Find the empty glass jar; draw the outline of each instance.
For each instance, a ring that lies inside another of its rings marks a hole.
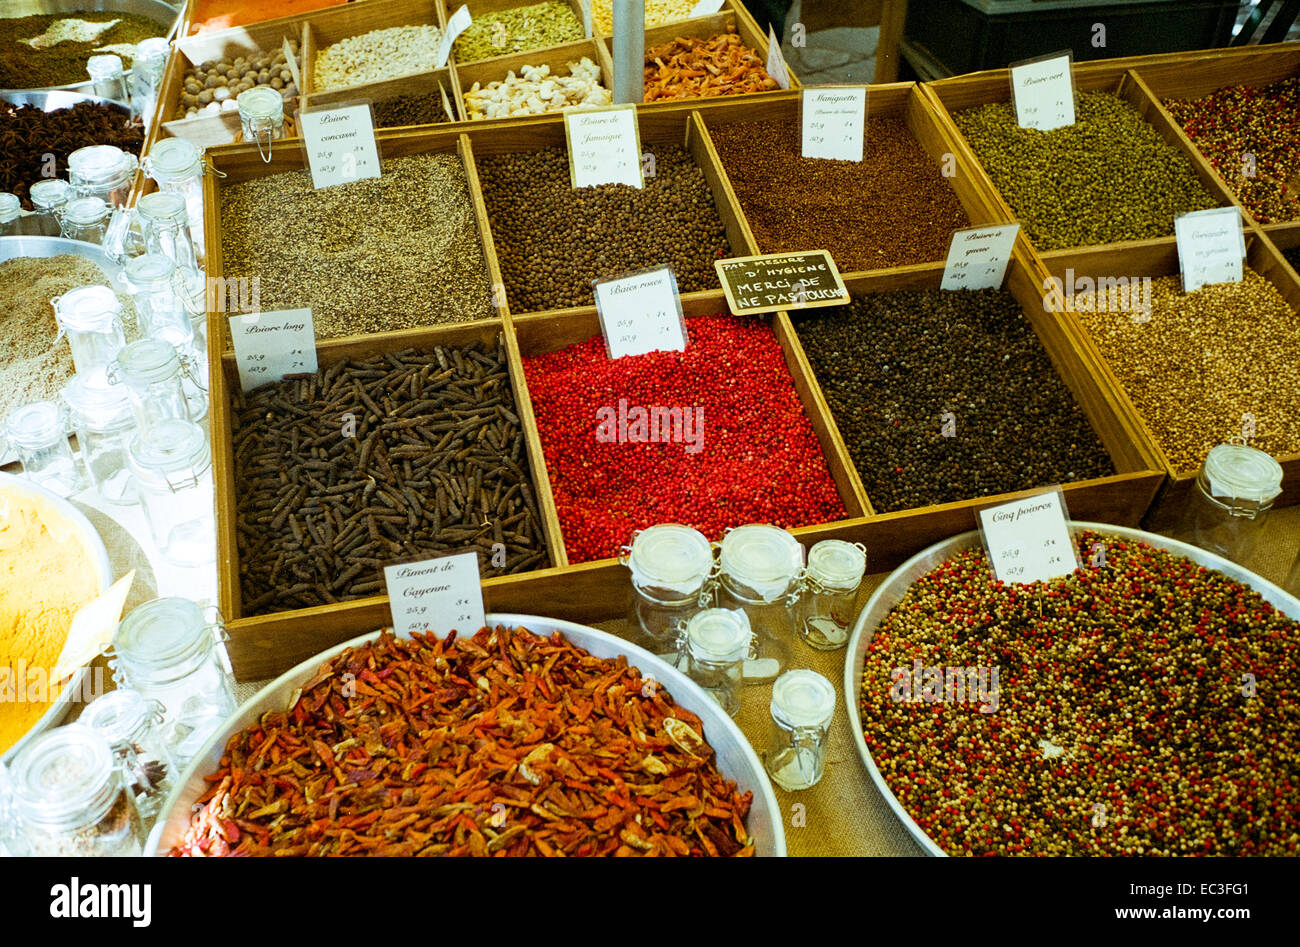
[[[75,150],[68,157],[69,181],[78,195],[98,197],[111,206],[125,207],[134,175],[138,166],[137,159],[131,154],[111,145],[92,145]]]
[[[137,212],[145,252],[152,254],[160,254],[171,260],[179,270],[197,271],[199,267],[196,249],[192,240],[189,213],[184,195],[174,192],[157,191],[142,196],[137,203]]]
[[[94,196],[73,197],[63,205],[59,219],[62,236],[68,239],[78,240],[99,245],[103,244],[108,231],[113,210],[102,198]]]
[[[139,605],[124,618],[113,637],[111,665],[116,682],[160,703],[163,709],[162,736],[176,765],[183,768],[236,708],[233,679],[224,643],[227,637],[218,616],[207,616],[197,603],[181,598],[161,598]]]
[[[238,96],[237,104],[244,141],[257,143],[259,151],[264,161],[269,163],[272,156],[272,141],[285,138],[284,115],[284,101],[280,92],[268,86],[256,86],[243,92]]]
[[[153,193],[175,194],[181,197],[185,205],[189,235],[200,260],[203,252],[203,194],[202,177],[205,169],[200,148],[182,138],[164,138],[154,143],[142,164],[145,173],[157,183],[159,190]],[[148,195],[144,195],[136,202],[143,216]],[[187,264],[180,256],[168,254],[183,269]]]
[[[865,546],[838,540],[826,540],[816,543],[809,551],[800,600],[800,636],[805,643],[818,650],[834,650],[846,646],[854,614],[858,590],[865,572],[866,563]]]
[[[812,670],[800,669],[786,672],[774,683],[770,707],[771,723],[768,750],[765,756],[766,769],[774,782],[787,791],[797,791],[813,787],[824,774],[826,743],[836,701],[835,689],[826,678]]]
[[[189,313],[181,297],[181,285],[176,266],[170,258],[160,253],[152,252],[130,259],[125,266],[122,281],[132,296],[142,334],[152,339],[160,339],[169,343],[181,352],[192,352],[194,339]]]
[[[760,683],[775,680],[788,665],[796,621],[794,606],[803,564],[803,548],[792,534],[775,526],[752,524],[730,530],[721,541],[717,604],[723,608],[741,608],[747,616],[754,635],[744,673],[746,683]]]
[[[1229,443],[1216,446],[1209,451],[1192,493],[1180,527],[1173,535],[1177,538],[1239,563],[1249,558],[1268,512],[1281,491],[1282,470],[1278,462],[1266,453],[1240,443]]]
[[[710,608],[697,613],[686,623],[685,636],[686,668],[688,675],[718,702],[729,715],[735,716],[740,706],[739,688],[742,682],[744,661],[748,655],[752,635],[748,620],[743,611],[718,608]]]
[[[135,480],[152,535],[160,553],[167,560],[181,566],[201,566],[215,562],[214,494],[209,445],[202,428],[192,422],[172,418],[153,424],[133,437],[128,448],[128,463]]]
[[[0,191],[0,236],[18,236],[23,232],[23,217],[20,199],[14,194]]]
[[[170,49],[170,42],[164,37],[151,37],[141,41],[135,47],[129,81],[129,89],[132,115],[147,123],[153,119],[158,94]]]
[[[30,232],[39,236],[62,236],[60,217],[64,208],[72,194],[71,185],[65,180],[54,178],[48,178],[33,183],[29,189],[29,198],[34,212],[29,216]]]
[[[52,300],[60,336],[68,339],[76,372],[87,377],[88,383],[98,386],[108,385],[107,368],[125,346],[122,304],[112,290],[105,286],[93,285],[74,289]]]
[[[110,54],[91,55],[87,61],[87,72],[93,84],[93,94],[97,97],[127,104],[129,96],[123,62],[119,56]]]
[[[124,385],[111,385],[102,388],[89,384],[85,376],[75,375],[63,388],[63,399],[68,411],[72,427],[76,433],[82,461],[92,486],[103,499],[111,503],[128,504],[137,502],[134,483],[126,466],[127,443],[136,429],[135,417]]]
[[[629,622],[633,629],[633,642],[657,655],[668,655],[675,650],[680,625],[701,608],[700,599],[713,567],[713,549],[705,536],[695,529],[677,524],[659,524],[633,534],[633,543],[620,551],[620,562],[630,569],[634,596]]]
[[[126,776],[142,818],[147,823],[157,815],[170,788],[175,766],[164,739],[161,727],[164,720],[163,705],[129,688],[119,688],[91,702],[80,721],[103,736],[113,749]]]
[[[60,496],[70,496],[83,489],[84,484],[68,439],[68,420],[64,411],[52,402],[36,402],[16,408],[6,419],[4,430],[5,439],[16,451],[23,465],[24,475],[33,482]]]
[[[141,817],[118,762],[105,738],[83,724],[75,723],[47,732],[28,745],[12,763],[6,829],[19,838],[20,853],[40,857],[134,857],[142,855],[144,838]]]
[[[186,367],[176,348],[166,341],[152,338],[139,340],[124,347],[109,370],[109,379],[123,386],[133,409],[137,426],[142,432],[166,420],[197,420],[191,416],[191,408],[183,382]]]

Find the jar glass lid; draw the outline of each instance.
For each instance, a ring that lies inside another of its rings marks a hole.
[[[710,543],[702,533],[690,527],[678,524],[658,524],[642,531],[634,538],[628,563],[635,584],[641,587],[666,588],[686,594],[697,591],[707,578],[713,565],[713,552]]]
[[[108,79],[123,75],[123,60],[119,56],[111,54],[101,54],[87,57],[87,71],[91,79]]]
[[[6,192],[0,193],[0,218],[7,219],[17,215],[21,210],[21,202],[17,195]]]
[[[817,543],[809,550],[807,570],[809,576],[821,582],[839,585],[855,585],[861,581],[866,567],[866,556],[864,551],[856,545],[842,540],[824,540]]]
[[[130,170],[132,165],[130,155],[121,149],[110,145],[92,145],[75,150],[68,156],[67,165],[70,174],[82,179],[96,179]]]
[[[41,209],[47,209],[59,206],[66,203],[73,192],[71,186],[66,180],[55,178],[41,180],[32,184],[29,189],[29,198],[34,206]]]
[[[175,271],[175,264],[171,259],[161,253],[149,253],[131,259],[126,264],[124,274],[127,281],[136,286],[148,286],[158,282],[171,280]]]
[[[148,152],[148,170],[156,180],[169,180],[193,173],[200,160],[200,151],[194,144],[183,138],[166,138],[157,142]]]
[[[281,92],[269,86],[256,86],[241,93],[237,98],[237,106],[241,117],[248,119],[277,120],[283,117],[284,101]]]
[[[772,715],[781,722],[793,727],[820,727],[826,725],[833,715],[836,701],[835,689],[824,676],[808,669],[798,669],[786,672],[774,682],[770,708]]]
[[[76,225],[84,225],[98,223],[107,217],[111,211],[109,205],[99,197],[87,196],[71,200],[64,205],[64,218],[70,223]]]
[[[83,724],[75,723],[54,730],[42,736],[23,751],[13,765],[14,792],[24,815],[40,823],[57,822],[79,814],[102,800],[104,792],[111,788],[115,773],[111,749],[103,737]],[[102,814],[86,812],[95,820]]]
[[[136,46],[133,58],[133,68],[142,62],[157,64],[157,60],[166,58],[169,54],[171,45],[165,37],[151,37],[140,41]]]
[[[1279,463],[1267,453],[1242,444],[1219,444],[1209,451],[1203,469],[1213,497],[1239,499],[1261,504],[1271,502],[1280,494],[1283,472]]]
[[[723,573],[741,582],[769,599],[785,592],[803,567],[803,548],[795,537],[785,530],[767,524],[749,524],[730,531],[721,541],[721,568]]]
[[[155,708],[137,691],[126,688],[119,688],[94,700],[87,708],[79,720],[100,734],[112,745],[130,742],[137,742],[153,719]]]
[[[210,638],[206,621],[199,605],[187,599],[172,597],[152,600],[136,607],[119,625],[112,642],[114,654],[131,664],[162,668],[174,664],[201,646],[206,647]]]
[[[21,406],[10,413],[5,424],[5,432],[10,440],[21,447],[32,450],[43,448],[66,437],[65,427],[58,406],[49,401],[40,401]]]
[[[89,414],[98,412],[127,411],[131,408],[129,398],[124,385],[95,385],[87,375],[79,373],[74,375],[63,388],[63,397],[69,408],[77,414]]]
[[[210,450],[202,428],[193,422],[177,419],[169,419],[151,426],[132,439],[128,449],[128,458],[136,475],[153,481],[165,477],[173,487],[181,485],[208,467],[210,460]]]
[[[735,609],[711,608],[699,612],[690,619],[687,625],[688,646],[692,654],[702,659],[718,661],[735,661],[743,659],[748,652],[752,634],[748,618],[743,610]]]
[[[175,347],[171,343],[161,339],[141,339],[127,345],[118,352],[116,365],[118,370],[128,382],[135,381],[146,383],[165,380],[179,373],[181,367]]]
[[[137,202],[137,208],[142,216],[155,220],[178,220],[184,222],[188,220],[188,213],[184,197],[174,192],[166,192],[158,191],[140,197]]]
[[[94,285],[74,289],[53,300],[57,321],[66,329],[74,331],[108,331],[122,314],[122,306],[115,293],[108,286]]]

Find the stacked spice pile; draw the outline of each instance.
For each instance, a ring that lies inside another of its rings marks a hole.
[[[129,71],[135,45],[144,39],[165,35],[166,27],[143,16],[115,11],[76,11],[18,17],[0,17],[0,89],[38,88],[88,82],[87,61],[93,54],[117,54]]]
[[[559,351],[523,359],[526,374],[570,563],[613,557],[635,530],[666,521],[689,525],[717,540],[726,528],[761,521],[789,528],[832,521],[846,515],[815,433],[797,394],[779,343],[765,321],[721,315],[688,319],[689,342],[684,352],[659,352],[610,360],[600,336]]]
[[[1113,474],[1113,465],[1084,414],[1059,376],[1015,298],[999,290],[949,292],[929,290],[856,296],[850,305],[810,311],[795,316],[795,328],[876,512],[892,512],[1064,482],[1085,480]]]
[[[1247,85],[1224,88],[1197,100],[1169,99],[1163,104],[1247,209],[1262,224],[1300,219],[1300,75],[1258,89]]]
[[[376,30],[340,41],[325,48],[316,56],[311,90],[321,92],[418,73],[432,71],[437,68],[437,48],[442,33],[437,26],[417,25]]]
[[[530,481],[523,433],[515,409],[503,341],[493,350],[480,345],[378,355],[335,362],[311,376],[232,394],[240,589],[246,615],[318,605],[381,594],[382,567],[396,560],[477,549],[484,576],[521,572],[548,564],[540,515]],[[505,566],[490,560],[504,550]]]
[[[425,153],[386,160],[382,176],[316,190],[307,171],[284,172],[221,187],[223,276],[258,279],[263,311],[312,307],[317,337],[327,338],[494,317],[492,296],[464,166],[456,154]]]
[[[1280,613],[1254,591],[1185,558],[1117,537],[1081,531],[1076,540],[1081,562],[1093,562],[1098,542],[1105,548],[1105,563],[1041,584],[993,582],[983,551],[961,552],[916,581],[880,624],[865,658],[859,704],[866,745],[892,793],[932,840],[949,854],[1132,855],[1295,855],[1300,834],[1300,782],[1294,760],[1300,729],[1294,686],[1300,671],[1300,624]],[[969,670],[985,674],[976,695],[968,688]],[[1245,694],[1242,681],[1257,678],[1257,690]]]
[[[699,0],[644,0],[644,22],[647,29],[688,18]],[[593,25],[602,35],[613,36],[613,0],[591,0]]]
[[[109,276],[96,264],[80,256],[66,254],[49,257],[20,257],[0,262],[0,300],[4,300],[4,317],[0,319],[0,423],[14,408],[37,401],[60,401],[63,388],[75,373],[70,344],[58,339],[59,330],[51,301],[74,288],[93,285],[112,286]],[[136,311],[129,295],[120,292],[118,299],[123,308],[126,336],[133,341],[137,336]]]
[[[776,80],[768,74],[763,60],[756,51],[746,46],[730,24],[726,32],[704,39],[696,37],[680,37],[649,49],[645,56],[644,85],[644,102],[734,95],[770,91],[779,88]]]
[[[30,185],[42,179],[44,172],[51,166],[50,155],[60,174],[66,174],[67,158],[72,152],[91,145],[111,145],[138,156],[144,141],[143,127],[138,123],[133,123],[122,109],[105,104],[85,102],[48,112],[31,105],[16,106],[0,101],[0,191],[17,194],[26,209],[32,209],[28,195]]]
[[[1212,447],[1240,434],[1246,415],[1255,418],[1252,445],[1275,456],[1300,452],[1300,319],[1272,283],[1247,267],[1240,283],[1213,284],[1184,295],[1179,276],[1152,279],[1148,299],[1135,306],[1124,287],[1072,297],[1067,304],[1074,309],[1177,470],[1196,471]]]
[[[303,688],[286,712],[271,712],[232,738],[174,856],[276,855],[281,856],[491,856],[752,856],[754,848],[745,824],[753,799],[720,773],[698,716],[677,704],[662,686],[648,687],[637,669],[620,659],[597,659],[556,634],[547,640],[522,628],[499,627],[467,637],[395,639],[390,634],[333,658]]]
[[[516,8],[478,15],[456,41],[453,48],[457,63],[465,64],[488,58],[516,54],[582,40],[586,37],[583,25],[570,4],[561,0],[548,0]]]
[[[1112,93],[1087,91],[1076,93],[1076,124],[1047,131],[1020,127],[1012,103],[994,103],[958,111],[951,116],[1039,251],[1173,235],[1173,219],[1183,214],[1216,206],[1216,201],[1199,181],[1190,162],[1151,127],[1134,107]]]
[[[535,152],[475,157],[512,314],[594,304],[591,280],[665,264],[672,266],[681,293],[718,287],[713,261],[732,254],[705,176],[682,146],[656,146],[653,150],[653,173],[646,172],[644,189],[619,184],[577,189],[571,188],[567,150],[560,148]]]
[[[511,69],[504,80],[491,82],[484,86],[476,81],[464,96],[470,120],[477,120],[540,114],[578,107],[597,107],[612,104],[612,94],[601,82],[601,68],[589,58],[584,57],[579,61],[568,63],[569,76],[552,76],[548,65],[522,67],[518,76]]]
[[[829,250],[841,271],[869,270],[944,260],[954,230],[969,226],[970,222],[954,191],[901,119],[872,117],[867,124],[863,162],[803,158],[801,154],[801,131],[797,121],[776,121],[710,125],[709,132],[761,250],[766,253],[823,248]]]
[[[237,110],[236,100],[241,93],[257,86],[268,86],[280,92],[285,100],[285,112],[291,114],[299,91],[284,50],[279,49],[267,54],[247,54],[216,60],[209,60],[188,69],[184,76],[181,96],[175,114],[177,120],[205,113]],[[299,44],[295,39],[288,42],[290,55],[297,56]]]

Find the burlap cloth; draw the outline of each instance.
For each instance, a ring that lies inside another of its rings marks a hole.
[[[836,688],[839,700],[829,739],[825,775],[814,788],[792,794],[774,786],[786,833],[789,856],[919,856],[923,853],[872,783],[858,753],[843,696],[844,651],[818,652],[796,641],[791,666],[811,668],[825,676]],[[1278,584],[1284,581],[1300,546],[1300,506],[1271,512],[1249,567],[1263,578]],[[767,740],[771,686],[750,686],[742,689],[742,706],[735,719],[756,749],[763,751]],[[869,575],[862,586],[859,602],[861,606],[888,574]],[[240,703],[254,695],[267,681],[243,683],[236,690]],[[621,635],[626,623],[620,621],[597,624],[600,629]]]

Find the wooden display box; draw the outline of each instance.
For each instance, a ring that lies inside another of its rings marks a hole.
[[[1233,196],[1199,153],[1190,144],[1169,115],[1136,75],[1119,67],[1098,63],[1088,69],[1076,67],[1073,74],[1076,90],[1109,92],[1135,107],[1144,120],[1154,128],[1160,136],[1187,159],[1198,179],[1219,206],[1238,206]],[[954,146],[963,158],[978,167],[981,184],[988,197],[1009,220],[1018,220],[952,118],[954,112],[979,105],[1011,101],[1009,70],[995,70],[926,84],[922,88],[950,132]],[[1134,250],[1159,244],[1165,237],[1143,240],[1123,241],[1105,245],[1119,249]],[[1086,248],[1075,247],[1037,252],[1046,260],[1068,256]]]
[[[874,117],[900,118],[934,164],[933,174],[941,176],[940,165],[950,153],[953,157],[956,174],[947,179],[974,226],[1009,223],[1015,220],[1006,205],[990,196],[981,168],[972,156],[955,151],[951,134],[917,86],[911,82],[867,86],[867,126]],[[764,121],[800,121],[802,92],[792,91],[755,96],[702,100],[695,106],[706,131],[733,123]],[[780,248],[761,247],[747,221],[731,184],[731,176],[744,169],[725,169],[710,141],[708,152],[717,161],[718,172],[735,210],[737,224],[750,254],[774,252]],[[915,264],[891,269],[925,271],[929,264]],[[782,182],[773,182],[775,188]]]
[[[569,64],[580,61],[584,57],[593,61],[601,70],[601,82],[606,89],[613,90],[614,78],[613,60],[602,44],[594,40],[584,40],[579,42],[556,46],[541,50],[488,59],[455,67],[455,92],[457,109],[465,121],[484,122],[505,122],[515,120],[507,117],[491,119],[471,119],[472,111],[466,97],[476,82],[484,86],[493,82],[505,80],[512,70],[518,77],[525,66],[549,66],[552,76],[570,76]]]
[[[1170,98],[1191,99],[1203,97],[1226,87],[1248,85],[1258,88],[1290,78],[1300,77],[1300,44],[1290,43],[1256,47],[1238,47],[1201,54],[1186,54],[1175,59],[1146,63],[1134,71],[1135,78],[1146,88],[1187,149],[1192,151],[1209,167],[1208,162],[1161,103]],[[1271,236],[1300,232],[1300,220],[1262,224],[1247,210],[1242,208],[1246,218]],[[1232,195],[1231,187],[1220,179],[1222,188]]]
[[[1068,311],[1058,316],[1080,349],[1092,375],[1113,392],[1126,411],[1138,420],[1137,439],[1155,458],[1168,478],[1147,518],[1146,528],[1162,532],[1176,527],[1197,477],[1198,469],[1181,469],[1172,462],[1077,314]],[[1099,248],[1041,260],[1038,265],[1039,289],[1048,276],[1065,281],[1069,269],[1075,278],[1159,277],[1179,274],[1177,247],[1173,238],[1136,248]],[[1253,228],[1245,231],[1247,247],[1246,265],[1272,282],[1294,311],[1300,312],[1300,282],[1274,245]],[[1283,469],[1283,492],[1274,505],[1281,507],[1300,503],[1300,453],[1276,456]],[[1221,357],[1250,358],[1249,352],[1225,353]],[[1167,357],[1155,352],[1152,357]]]

